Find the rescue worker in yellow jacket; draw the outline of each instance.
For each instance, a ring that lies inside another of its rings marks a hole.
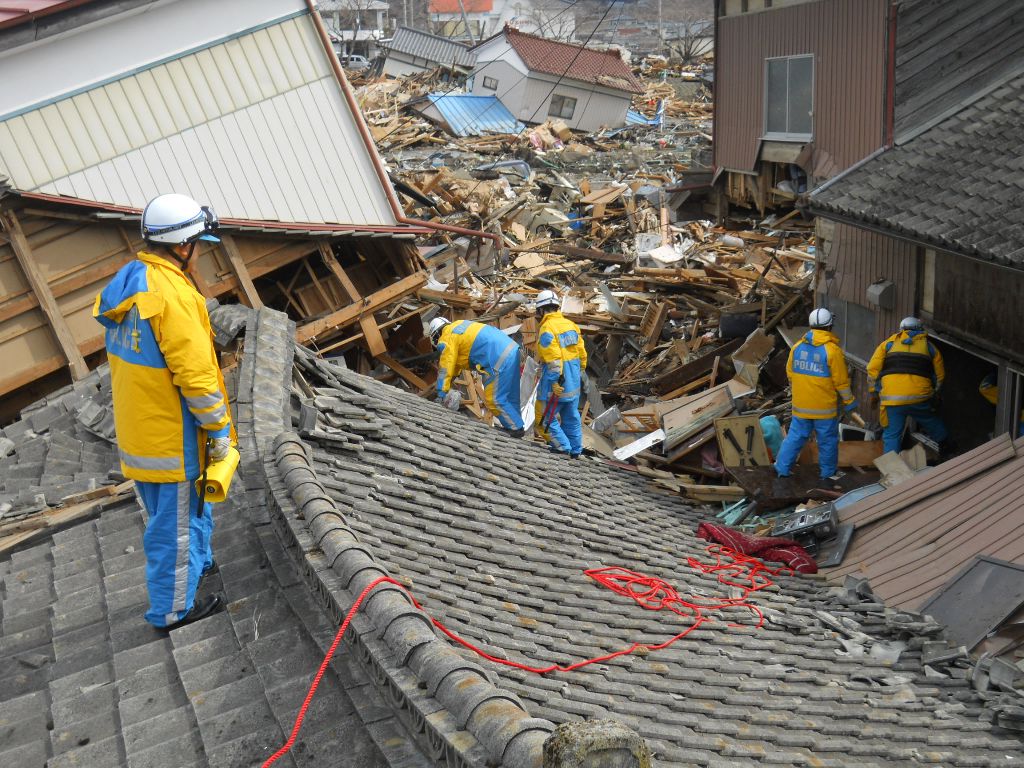
[[[436,390],[439,397],[450,410],[458,410],[461,400],[460,392],[451,389],[452,381],[466,368],[478,371],[483,379],[485,404],[504,429],[514,437],[522,437],[525,433],[520,404],[521,348],[506,334],[500,330],[479,322],[465,320],[452,322],[444,318],[434,318],[428,327],[432,344],[441,352]]]
[[[883,445],[886,452],[899,451],[907,418],[912,417],[931,438],[941,444],[948,438],[948,429],[935,411],[934,402],[938,395],[945,377],[944,365],[941,353],[929,340],[921,319],[908,317],[901,321],[900,330],[879,345],[872,356],[867,369],[869,389],[872,393],[872,405],[879,407],[879,422],[883,428]]]
[[[538,295],[534,306],[541,321],[538,331],[537,352],[542,367],[535,408],[536,430],[557,452],[567,453],[573,458],[579,457],[583,451],[582,426],[579,408],[580,395],[587,387],[587,354],[582,335],[578,326],[559,312],[560,302],[554,291],[544,289]]]
[[[828,309],[818,308],[811,313],[809,319],[810,330],[791,350],[787,365],[787,373],[792,387],[792,418],[789,430],[777,456],[775,468],[780,477],[788,476],[802,448],[813,431],[816,435],[819,454],[819,469],[822,479],[838,480],[839,401],[845,413],[852,412],[857,406],[851,387],[845,356],[835,335],[831,332],[833,317]]]
[[[223,600],[216,594],[196,603],[195,595],[201,576],[215,568],[210,541],[213,528],[211,504],[201,504],[195,485],[207,462],[226,457],[234,441],[228,399],[216,356],[206,302],[184,273],[200,239],[215,241],[216,218],[212,211],[184,195],[164,194],[149,201],[142,215],[142,236],[148,248],[121,269],[97,298],[92,313],[106,329],[105,341],[111,373],[116,434],[123,474],[134,481],[149,517],[143,539],[150,608],[144,616],[152,625],[169,630],[216,612]]]

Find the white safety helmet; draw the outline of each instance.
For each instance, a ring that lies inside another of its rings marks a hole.
[[[214,234],[218,227],[218,219],[211,207],[201,205],[186,195],[172,193],[158,196],[149,201],[143,212],[141,222],[141,233],[144,241],[172,246],[190,243],[200,239],[215,242],[220,242]]]
[[[553,290],[546,289],[539,292],[535,300],[535,307],[538,309],[548,306],[560,306],[560,300],[558,296]]]
[[[833,325],[834,320],[831,312],[825,308],[816,308],[810,313],[809,320],[809,326],[813,329],[830,329]]]
[[[924,330],[923,322],[918,318],[910,316],[903,319],[900,324],[900,330]]]
[[[432,344],[436,346],[441,333],[443,330],[450,322],[449,320],[443,317],[436,317],[430,321],[429,328],[429,336]]]

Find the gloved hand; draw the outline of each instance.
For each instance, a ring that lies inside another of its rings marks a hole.
[[[561,381],[557,381],[552,383],[551,388],[551,393],[556,397],[560,397],[564,392],[564,386],[559,382]]]
[[[844,406],[844,413],[850,414],[856,411],[858,404],[856,400],[853,400],[852,402]]]
[[[586,370],[581,370],[581,394],[586,395],[589,391],[589,377]]]
[[[451,411],[458,411],[460,407],[462,399],[462,396],[460,392],[456,390],[452,390],[448,392],[443,401],[444,406]]]
[[[880,397],[878,393],[872,393],[869,400],[870,406],[873,409],[877,410],[880,405]]]
[[[208,443],[208,454],[210,462],[215,462],[220,461],[227,457],[231,447],[231,441],[229,437],[219,437],[217,438],[211,438]]]

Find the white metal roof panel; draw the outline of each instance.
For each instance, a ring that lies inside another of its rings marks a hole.
[[[214,206],[221,218],[394,227],[397,223],[354,116],[339,86],[310,16],[300,15],[240,35],[46,103],[0,120],[0,169],[20,191],[74,196],[105,204],[141,208],[154,194],[181,191]]]

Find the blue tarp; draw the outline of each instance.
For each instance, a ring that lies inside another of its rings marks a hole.
[[[655,117],[649,118],[637,111],[631,109],[627,110],[626,121],[626,125],[638,125],[659,126],[663,125],[664,115],[664,102],[660,99],[657,104],[657,108]]]
[[[496,96],[481,96],[466,94],[455,94],[433,93],[426,97],[432,106],[436,108],[452,133],[461,137],[488,134],[517,134],[525,128]]]

